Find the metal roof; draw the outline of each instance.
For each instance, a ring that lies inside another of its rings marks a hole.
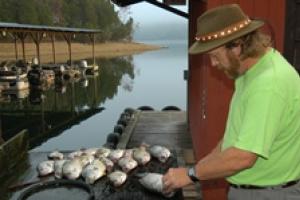
[[[184,17],[188,19],[189,18],[189,14],[180,10],[176,8],[174,8],[165,3],[167,1],[165,0],[162,2],[161,2],[157,0],[112,0],[113,3],[121,7],[126,7],[126,6],[142,2],[144,1],[151,4],[166,10],[178,15]],[[183,1],[181,2],[185,2],[185,0],[177,0],[177,2]],[[174,1],[173,2],[176,2],[176,1],[172,0]],[[172,2],[172,1],[168,1],[171,2]],[[183,5],[185,4],[180,4]]]
[[[24,31],[38,31],[57,32],[61,32],[80,33],[98,33],[102,32],[101,30],[97,29],[90,29],[76,28],[60,27],[50,26],[36,25],[26,24],[12,23],[8,23],[0,22],[0,30],[12,30],[19,31],[17,30]]]

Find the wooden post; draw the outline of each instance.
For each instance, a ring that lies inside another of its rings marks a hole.
[[[71,83],[71,110],[72,116],[75,116],[76,114],[75,109],[76,103],[75,99],[76,100],[75,96],[76,98],[75,91],[75,84],[73,80]]]
[[[23,56],[23,60],[26,60],[25,47],[25,40],[24,42],[25,39],[26,38],[22,39],[21,38],[22,46]]]
[[[72,34],[68,33],[63,33],[63,36],[66,41],[68,45],[69,54],[69,58],[70,66],[72,65],[72,52],[71,45],[72,35],[74,34],[70,33]]]
[[[95,60],[95,33],[91,33],[93,34],[89,34],[89,37],[92,44],[92,51],[93,61],[93,65],[94,67],[96,63]]]
[[[93,51],[93,63],[94,67],[96,63],[95,60],[95,34],[94,33],[92,34],[93,40],[93,49],[92,47]]]
[[[42,98],[41,107],[41,127],[42,125],[41,130],[44,135],[46,132],[46,126],[47,124],[45,120],[45,102],[44,98]]]
[[[26,61],[25,46],[25,40],[27,36],[27,33],[25,32],[18,32],[17,35],[20,40],[21,40],[22,44],[23,58],[24,61]]]
[[[17,41],[17,37],[14,32],[13,35],[15,46],[15,55],[17,61],[18,59],[18,50]]]
[[[43,35],[44,34],[46,33],[44,32],[34,32],[36,33],[30,32],[30,34],[36,46],[36,51],[38,60],[38,64],[42,63],[41,62],[40,53],[40,42],[42,41]]]
[[[14,42],[15,50],[15,57],[17,61],[18,59],[18,48],[17,41],[18,37],[16,32],[8,32],[8,35],[13,38]]]
[[[97,65],[96,64],[95,57],[95,33],[92,33],[88,35],[91,43],[92,45],[92,52],[93,62],[93,66]]]
[[[98,91],[98,81],[97,83],[98,79],[98,76],[94,78],[93,81],[94,85],[93,83],[94,87],[94,95],[93,104],[93,108],[96,108],[97,107],[97,103]]]
[[[54,65],[56,63],[56,59],[55,44],[55,33],[53,33],[49,36],[51,37],[52,47],[53,61]]]
[[[72,51],[71,42],[71,38],[68,42],[69,55],[70,65],[71,67],[72,65]]]

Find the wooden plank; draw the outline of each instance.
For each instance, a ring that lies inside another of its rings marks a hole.
[[[140,111],[136,111],[133,115],[134,117],[129,123],[126,127],[122,135],[121,136],[119,141],[117,145],[117,148],[122,149],[126,149],[128,143],[131,137],[135,127],[140,115]]]
[[[11,138],[3,144],[1,146],[2,151],[3,149],[3,154],[5,165],[7,165],[7,169],[11,169],[12,168],[22,159],[24,155],[27,151],[28,143],[27,137],[26,136],[27,130],[23,130],[13,137]],[[1,159],[0,162],[2,162]]]
[[[138,146],[143,142],[147,143],[151,145],[156,144],[164,145],[172,149],[179,148],[184,146],[188,146],[192,148],[191,138],[187,132],[186,116],[186,112],[178,111],[158,111],[160,112],[152,111],[147,111],[140,114],[138,122],[135,127],[134,132],[128,144],[128,147],[133,147]]]

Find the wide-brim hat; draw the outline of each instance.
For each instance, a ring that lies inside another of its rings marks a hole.
[[[263,26],[265,22],[258,20],[251,20],[241,9],[238,4],[231,4],[227,5],[224,5],[207,11],[197,19],[197,31],[194,44],[189,48],[189,53],[192,54],[204,53],[211,50],[216,48],[236,39],[253,31]]]

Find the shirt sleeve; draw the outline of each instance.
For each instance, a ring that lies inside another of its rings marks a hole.
[[[244,112],[241,116],[241,121],[242,123],[238,138],[234,146],[238,148],[252,152],[257,154],[262,157],[266,159],[269,157],[273,142],[276,138],[280,131],[281,123],[281,118],[286,107],[285,103],[283,99],[280,95],[275,92],[271,90],[262,90],[251,94],[247,99],[243,105]]]

